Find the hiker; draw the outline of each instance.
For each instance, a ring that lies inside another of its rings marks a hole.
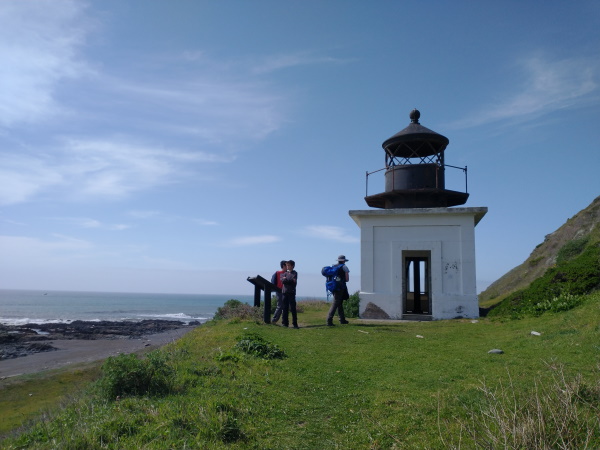
[[[280,270],[276,271],[272,276],[271,281],[272,284],[277,286],[279,289],[276,293],[277,300],[277,304],[272,320],[273,324],[277,323],[282,313],[283,305],[283,295],[281,290],[282,288],[281,276],[286,270],[286,261],[282,260],[280,263]]]
[[[333,318],[337,309],[340,322],[340,324],[347,324],[349,323],[345,318],[343,306],[343,301],[349,298],[349,294],[346,283],[349,281],[349,269],[345,264],[348,260],[343,254],[338,257],[338,269],[336,277],[337,285],[338,285],[336,289],[333,293],[334,298],[327,317],[327,326],[334,326],[333,322]]]
[[[295,267],[295,263],[292,259],[286,262],[286,271],[281,275],[283,299],[282,301],[283,307],[282,326],[287,327],[289,326],[289,312],[291,312],[293,328],[298,329],[296,303],[296,297],[297,273],[294,269]]]

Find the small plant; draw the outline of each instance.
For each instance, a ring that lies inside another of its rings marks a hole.
[[[226,352],[221,351],[215,356],[215,360],[220,362],[229,361],[236,362],[239,360],[239,356],[235,353],[230,351],[226,351]]]
[[[558,296],[554,297],[550,300],[546,300],[536,303],[531,309],[531,314],[536,316],[548,311],[555,312],[566,311],[580,305],[583,301],[585,297],[581,295],[574,295],[567,293],[563,293]]]
[[[265,359],[282,359],[286,357],[285,352],[280,347],[275,344],[270,343],[263,339],[260,335],[253,333],[249,333],[239,337],[235,348],[245,353]]]
[[[359,291],[354,292],[344,303],[344,311],[347,317],[354,318],[359,318],[359,308],[360,302]]]
[[[141,359],[134,354],[121,354],[115,357],[109,357],[102,367],[102,378],[97,382],[100,395],[109,400],[114,400],[118,397],[148,395],[162,395],[170,393],[174,387],[175,372],[173,368],[168,365],[168,355],[158,350],[147,354],[146,358]]]

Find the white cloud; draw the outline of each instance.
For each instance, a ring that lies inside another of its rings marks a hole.
[[[275,71],[292,67],[321,64],[333,64],[346,63],[350,61],[329,57],[312,55],[306,52],[299,52],[293,53],[266,56],[252,66],[251,72],[255,74],[261,74]]]
[[[6,205],[15,204],[27,201],[32,197],[51,187],[59,185],[63,182],[63,176],[60,172],[49,166],[39,157],[24,154],[20,155],[0,154],[0,179],[3,181],[0,184],[0,205]]]
[[[3,82],[0,98],[0,144],[0,205],[18,204],[41,198],[92,200],[122,199],[143,191],[187,180],[193,171],[196,180],[215,177],[215,172],[202,171],[206,164],[235,162],[237,153],[261,140],[280,127],[284,120],[285,99],[267,84],[248,80],[248,69],[239,64],[221,64],[204,56],[202,50],[185,53],[185,67],[165,73],[171,62],[153,54],[146,56],[143,65],[138,58],[134,67],[113,66],[104,60],[88,61],[83,59],[87,37],[98,25],[88,18],[85,3],[59,0],[50,2],[31,0],[26,2],[0,2],[0,78]],[[31,133],[31,123],[38,123],[55,118],[52,129],[41,126]],[[156,68],[140,73],[139,66]],[[105,71],[88,69],[92,65]]]
[[[205,143],[216,144],[234,142],[241,136],[246,140],[261,140],[279,128],[284,120],[282,112],[284,105],[283,98],[261,83],[237,80],[239,73],[225,74],[209,67],[199,74],[174,76],[178,81],[157,79],[149,83],[141,84],[132,79],[108,80],[106,88],[119,98],[126,99],[128,104],[134,105],[137,112],[135,119],[150,122],[158,129],[175,134],[183,133],[195,137]]]
[[[128,211],[128,215],[134,218],[139,219],[146,219],[159,216],[162,214],[158,211],[150,210],[134,210],[129,212]]]
[[[131,228],[131,225],[121,224],[107,224],[95,219],[90,218],[78,217],[73,217],[71,218],[61,218],[55,219],[60,221],[69,223],[77,227],[91,229],[101,229],[113,231],[120,231]]]
[[[350,235],[343,229],[339,227],[334,226],[320,225],[314,225],[312,226],[307,226],[304,230],[304,234],[313,237],[347,243],[355,243],[360,241],[357,237]]]
[[[0,177],[3,181],[0,185],[0,204],[6,205],[21,203],[30,200],[37,195],[55,193],[60,187],[63,197],[68,198],[88,199],[92,198],[113,199],[125,198],[136,192],[160,186],[179,182],[192,175],[192,169],[201,163],[227,161],[220,156],[206,152],[152,147],[142,142],[134,142],[118,138],[110,140],[70,140],[58,147],[36,155],[30,154],[13,155],[6,152],[0,154]]]
[[[501,120],[512,119],[521,120],[528,117],[535,117],[562,109],[575,107],[587,104],[591,100],[598,101],[600,63],[596,57],[587,59],[583,58],[575,58],[560,60],[551,60],[536,56],[521,62],[522,70],[526,79],[513,93],[507,93],[503,95],[503,100],[494,105],[488,105],[480,112],[450,125],[454,128],[467,128]]]
[[[194,219],[193,221],[198,224],[204,226],[209,226],[218,225],[218,222],[210,220],[202,219]]]
[[[0,2],[0,51],[0,78],[2,82],[0,93],[0,126],[10,126],[22,122],[29,123],[50,118],[61,112],[62,108],[55,98],[56,86],[65,79],[76,78],[89,71],[85,64],[78,58],[78,52],[85,39],[89,23],[84,16],[85,3],[63,0],[43,1],[29,0],[24,2],[18,1],[8,1]]]
[[[257,236],[247,236],[234,238],[230,240],[226,243],[226,246],[232,247],[258,245],[274,243],[280,241],[281,239],[280,237],[272,235],[259,235]]]

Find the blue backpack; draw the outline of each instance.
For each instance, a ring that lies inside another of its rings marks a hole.
[[[338,273],[343,264],[340,264],[332,266],[327,266],[323,267],[321,271],[322,275],[326,277],[326,290],[332,293],[339,290],[343,289],[343,283],[339,277]]]

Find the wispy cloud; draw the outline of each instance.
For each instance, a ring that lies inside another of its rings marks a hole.
[[[126,224],[108,224],[96,219],[81,217],[71,217],[67,218],[57,218],[56,220],[64,222],[69,223],[74,226],[82,228],[93,229],[100,229],[114,231],[120,231],[125,230],[131,228],[131,226]]]
[[[29,123],[47,119],[61,113],[63,108],[55,97],[57,85],[64,80],[77,78],[89,72],[88,66],[78,56],[92,23],[85,17],[85,3],[65,0],[52,1],[51,5],[46,2],[32,0],[25,2],[0,2],[0,58],[3,62],[0,66],[0,78],[2,82],[0,93],[0,126],[11,126],[20,122]]]
[[[523,120],[529,117],[536,117],[562,109],[580,106],[598,100],[600,76],[600,62],[597,57],[589,58],[576,58],[557,60],[536,56],[521,62],[521,68],[525,81],[513,92],[503,94],[504,100],[494,104],[487,105],[479,112],[449,125],[454,128],[467,128],[509,119]]]
[[[351,61],[332,57],[315,55],[307,52],[296,52],[298,53],[293,53],[274,55],[270,55],[260,59],[252,67],[251,72],[255,74],[261,74],[299,66],[327,64],[338,64],[347,63]]]
[[[202,219],[195,219],[193,220],[196,224],[204,226],[209,226],[218,225],[218,222],[210,220]]]
[[[2,183],[0,183],[0,205],[7,205],[16,204],[27,201],[31,198],[54,186],[60,185],[63,181],[63,175],[59,171],[47,166],[42,158],[33,155],[21,154],[0,153],[0,179],[2,179]]]
[[[45,196],[55,195],[63,199],[110,200],[126,198],[136,193],[184,180],[194,170],[196,179],[212,179],[215,175],[206,165],[236,162],[237,154],[280,128],[285,119],[286,97],[264,80],[250,80],[248,66],[211,60],[200,49],[187,52],[176,68],[162,56],[151,54],[136,59],[136,64],[115,66],[104,60],[89,60],[89,38],[102,24],[88,17],[85,3],[66,0],[54,0],[50,9],[47,2],[32,0],[25,2],[0,2],[0,48],[2,89],[0,95],[0,205],[21,203]],[[39,125],[35,134],[30,133],[32,124]]]
[[[37,195],[60,192],[62,197],[74,199],[89,198],[118,199],[127,197],[136,192],[164,185],[181,182],[192,175],[192,170],[200,164],[227,161],[226,157],[205,152],[152,147],[144,143],[118,138],[103,140],[68,140],[39,154],[12,154],[8,152],[0,152],[0,176],[3,181],[0,185],[0,204],[6,205],[25,202]]]
[[[149,83],[141,84],[132,79],[105,80],[105,89],[114,92],[118,97],[127,99],[127,105],[120,106],[121,112],[126,112],[128,108],[132,108],[133,117],[132,122],[151,123],[156,129],[176,135],[183,133],[199,139],[201,143],[216,144],[234,142],[241,135],[247,140],[254,141],[262,139],[279,128],[284,121],[284,97],[263,84],[238,79],[240,74],[223,74],[217,69],[213,72],[210,67],[192,75],[180,75],[176,84],[172,80],[156,79]]]
[[[273,235],[258,235],[256,236],[246,236],[233,238],[226,242],[226,246],[230,247],[247,246],[267,244],[274,243],[280,241],[281,239],[280,237]]]
[[[159,216],[161,215],[160,211],[152,210],[132,210],[134,211],[129,211],[127,214],[131,217],[138,219],[147,219]]]
[[[347,243],[355,243],[360,241],[357,237],[350,235],[342,228],[334,226],[320,225],[314,225],[312,226],[308,226],[303,230],[304,234],[313,237],[330,240]]]

